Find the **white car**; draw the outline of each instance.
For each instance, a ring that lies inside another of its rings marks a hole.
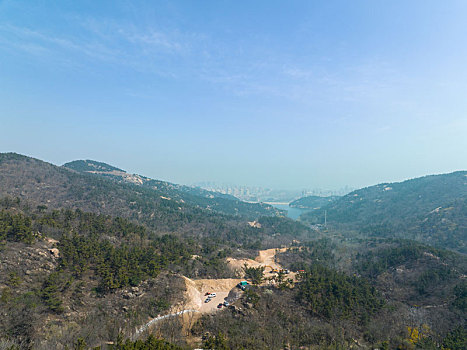
[[[209,298],[213,298],[216,297],[216,293],[210,293],[209,296]]]

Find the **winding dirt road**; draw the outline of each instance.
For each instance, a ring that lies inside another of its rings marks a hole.
[[[202,314],[215,312],[218,310],[217,305],[224,302],[229,293],[243,279],[201,279],[195,280],[182,276],[185,281],[186,289],[182,303],[172,307],[169,314],[152,319],[136,331],[136,337],[160,321],[172,317],[190,314],[191,322],[195,319],[199,318]],[[249,259],[243,259],[227,258],[226,261],[229,267],[240,276],[243,274],[243,268],[245,264],[249,267],[254,267],[265,266],[265,277],[272,277],[274,274],[270,268],[279,270],[283,267],[275,261],[275,255],[280,252],[284,252],[288,248],[273,249],[261,250],[255,260]],[[210,302],[206,303],[206,293],[216,293],[216,297],[212,298]],[[295,274],[291,273],[288,277],[294,278]]]

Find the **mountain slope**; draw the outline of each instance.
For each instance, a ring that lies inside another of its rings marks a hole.
[[[1,154],[0,159],[0,196],[18,197],[33,205],[45,205],[50,209],[59,209],[64,208],[79,209],[100,214],[105,214],[125,217],[142,222],[159,231],[181,231],[192,222],[207,224],[211,219],[218,220],[217,215],[188,204],[176,198],[165,197],[163,192],[127,183],[117,183],[109,179],[87,174],[82,174],[35,159],[15,154]]]
[[[447,174],[427,176],[398,183],[386,183],[354,191],[322,208],[302,215],[301,220],[311,223],[322,223],[325,209],[329,225],[342,229],[358,230],[363,234],[373,236],[399,236],[413,239],[467,253],[466,243],[467,231],[467,171],[459,171]]]
[[[92,174],[78,173],[67,168],[57,166],[35,159],[12,153],[0,154],[0,195],[20,196],[38,204],[46,204],[54,208],[69,207],[78,207],[84,210],[95,211],[113,215],[128,216],[128,207],[133,208],[132,213],[138,217],[149,215],[157,220],[157,212],[149,212],[151,207],[156,207],[163,211],[167,211],[186,214],[200,209],[232,215],[239,215],[249,219],[255,219],[263,215],[275,215],[281,212],[271,206],[255,204],[221,198],[207,198],[178,190],[175,185],[161,182],[161,186],[155,185],[156,180],[148,180],[149,186],[140,186],[137,181],[123,181],[119,183]],[[124,172],[117,168],[111,167],[112,172]]]
[[[100,162],[89,160],[78,160],[76,161],[69,162],[63,165],[64,166],[70,169],[80,172],[124,172],[123,170],[102,162]]]
[[[309,242],[316,234],[299,222],[276,216],[264,216],[249,224],[244,216],[231,216],[202,208],[193,201],[212,199],[198,197],[173,189],[159,189],[115,178],[80,172],[15,154],[0,154],[0,315],[0,349],[4,339],[13,340],[27,348],[54,349],[70,345],[76,348],[81,338],[91,347],[116,341],[118,333],[130,338],[134,330],[160,314],[167,315],[182,307],[186,285],[180,275],[203,279],[233,277],[234,271],[227,268],[226,257],[248,258],[259,247],[293,246],[278,257],[282,266],[304,270],[295,282],[278,273],[273,284],[249,288],[244,294],[237,288],[231,292],[231,306],[203,318],[192,327],[193,334],[201,336],[208,332],[216,337],[225,334],[231,347],[282,349],[286,347],[349,348],[359,344],[359,348],[395,348],[408,342],[407,327],[429,324],[435,341],[440,345],[446,335],[465,324],[465,257],[408,242],[408,244],[372,238],[365,247],[354,244],[365,240],[319,241]],[[156,326],[157,335],[178,340],[178,344],[186,346],[186,330],[176,318]],[[448,220],[456,220],[465,210],[456,204],[453,209],[432,211]],[[120,169],[97,162],[99,172],[124,172]],[[444,224],[434,217],[432,224],[428,219],[425,225]],[[343,267],[342,271],[334,270],[333,265]],[[438,288],[437,282],[445,283],[443,288]],[[250,334],[261,335],[251,340]],[[206,343],[203,348],[215,348]]]
[[[193,205],[231,215],[239,215],[246,216],[252,219],[263,214],[267,216],[280,214],[280,211],[270,205],[243,202],[233,196],[205,190],[197,187],[191,187],[148,178],[140,175],[130,174],[123,170],[107,164],[90,160],[77,160],[62,165],[67,168],[83,173],[96,175],[112,179],[120,183],[129,183],[152,189],[162,193],[164,197],[173,198],[180,200]]]
[[[198,197],[175,190],[161,190],[125,182],[119,182],[100,176],[77,172],[32,158],[12,153],[0,154],[0,197],[18,197],[33,208],[39,206],[49,210],[58,209],[78,209],[88,212],[123,217],[145,225],[157,234],[173,233],[179,235],[210,239],[212,243],[228,240],[229,244],[249,248],[276,246],[280,241],[289,239],[292,235],[297,239],[308,239],[314,235],[313,231],[302,225],[286,218],[271,216],[265,222],[266,216],[260,216],[256,205],[225,199],[221,199],[230,204],[231,211],[235,213],[245,213],[245,215],[227,215],[215,210],[216,206],[223,205],[223,202],[216,202],[211,198]],[[257,219],[263,223],[261,228],[250,226],[247,221]]]
[[[339,196],[329,196],[325,197],[319,196],[306,196],[293,201],[288,205],[291,207],[305,209],[318,209],[340,198]]]

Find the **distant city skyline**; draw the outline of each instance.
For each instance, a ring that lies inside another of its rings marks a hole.
[[[182,184],[212,181],[267,188],[295,190],[314,188],[337,190],[345,186],[354,188],[467,169],[467,10],[467,1],[403,0],[385,1],[357,0],[304,1],[157,1],[16,1],[0,0],[0,152],[16,152],[59,164],[78,159],[91,159],[105,162],[144,176]]]
[[[345,186],[339,189],[305,188],[297,189],[266,188],[258,186],[252,186],[220,183],[211,181],[199,182],[191,184],[192,186],[199,187],[207,190],[214,191],[226,194],[230,194],[240,199],[248,201],[291,201],[306,196],[314,195],[317,196],[328,196],[335,195],[342,196],[356,189],[348,186]]]

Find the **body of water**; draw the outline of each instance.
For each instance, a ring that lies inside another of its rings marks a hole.
[[[288,211],[287,212],[287,216],[292,219],[297,220],[301,214],[309,210],[304,209],[294,208],[290,207],[288,204],[284,204],[268,203],[271,205],[279,209]]]

